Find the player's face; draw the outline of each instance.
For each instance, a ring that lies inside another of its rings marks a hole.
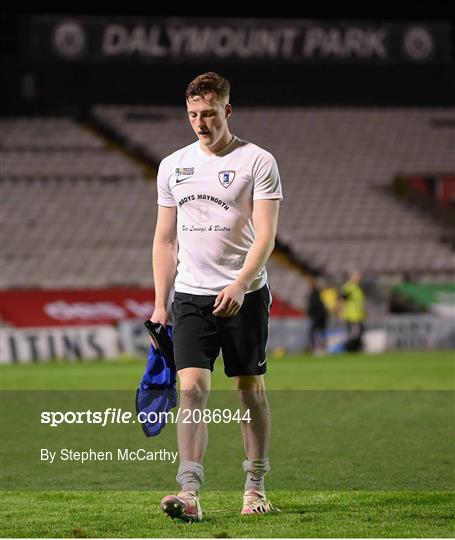
[[[197,135],[201,143],[209,149],[218,149],[218,146],[223,147],[226,143],[226,136],[229,135],[227,120],[231,112],[231,105],[222,100],[218,99],[214,94],[208,94],[203,97],[199,96],[190,99],[187,103],[187,108],[190,124]]]

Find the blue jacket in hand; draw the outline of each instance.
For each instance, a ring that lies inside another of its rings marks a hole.
[[[142,414],[139,418],[143,430],[146,436],[150,437],[158,435],[164,427],[166,423],[166,414],[169,410],[177,405],[178,397],[176,386],[176,370],[173,358],[168,358],[162,353],[160,349],[153,344],[151,344],[145,372],[136,394],[136,412]],[[172,342],[172,327],[168,325],[166,327],[167,334]]]

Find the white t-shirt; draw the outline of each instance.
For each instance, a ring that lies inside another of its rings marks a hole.
[[[253,200],[264,199],[282,199],[281,183],[276,161],[270,153],[249,142],[233,137],[233,141],[218,155],[208,155],[203,152],[198,141],[171,154],[161,162],[158,173],[158,205],[177,208],[178,263],[175,284],[175,291],[199,295],[216,295],[235,280],[243,268],[246,256],[254,240],[254,230],[252,220]],[[252,292],[262,287],[267,279],[265,266],[258,273],[247,292]]]

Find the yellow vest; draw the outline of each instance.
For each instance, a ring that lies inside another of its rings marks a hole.
[[[365,317],[364,301],[365,301],[364,293],[357,283],[347,281],[349,282],[344,284],[341,290],[343,296],[346,296],[343,303],[343,307],[341,313],[341,318],[346,321],[355,323],[363,321]]]

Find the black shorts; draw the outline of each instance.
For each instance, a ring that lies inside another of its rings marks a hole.
[[[259,290],[246,294],[241,309],[234,317],[219,317],[212,314],[215,296],[203,296],[176,292],[172,306],[174,328],[173,329],[174,353],[177,370],[189,367],[205,368],[213,371],[214,362],[222,349],[225,372],[228,377],[243,375],[260,375],[266,373],[266,347],[268,335],[268,323],[271,298],[267,283]]]

